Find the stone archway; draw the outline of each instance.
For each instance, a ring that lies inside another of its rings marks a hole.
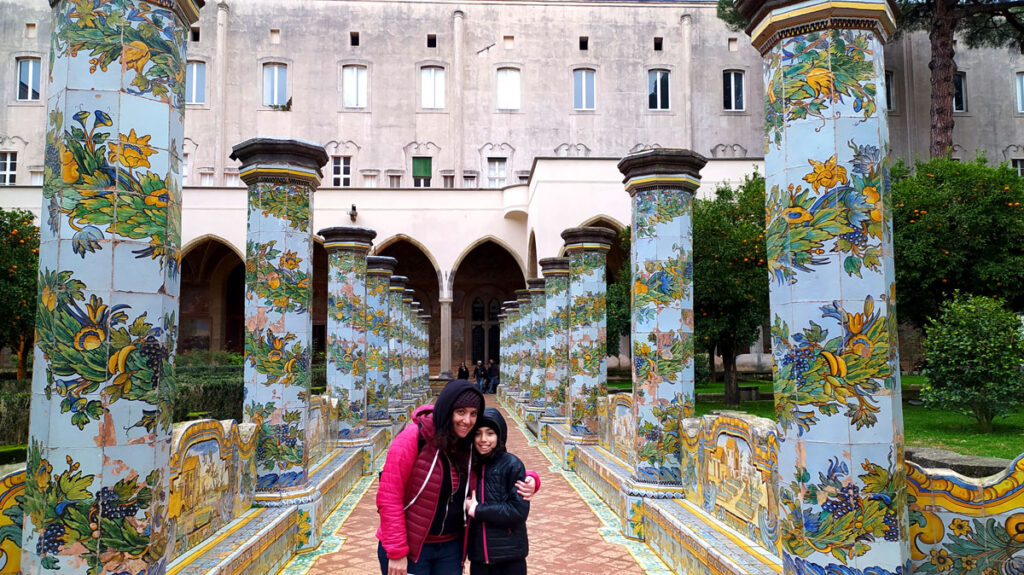
[[[409,277],[407,288],[412,289],[423,310],[430,315],[429,328],[429,340],[430,354],[429,363],[430,373],[439,373],[441,366],[441,346],[438,272],[430,255],[412,240],[402,237],[395,237],[385,241],[374,251],[374,255],[393,257],[398,261],[394,274]]]
[[[495,241],[488,239],[477,244],[464,253],[452,274],[452,358],[455,365],[464,360],[469,364],[478,360],[497,359],[499,354],[498,344],[499,336],[498,315],[501,303],[514,298],[514,290],[525,288],[525,279],[522,268],[510,251]]]
[[[244,313],[244,260],[226,241],[218,237],[210,235],[196,240],[184,250],[181,267],[181,296],[178,347],[178,353],[194,350],[228,350],[241,352],[243,348],[242,326]]]

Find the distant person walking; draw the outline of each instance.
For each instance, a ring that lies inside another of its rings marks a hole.
[[[469,380],[469,370],[467,366],[465,361],[462,361],[459,366],[457,371],[457,375],[456,379]]]
[[[478,388],[483,392],[485,388],[488,375],[486,366],[484,368],[482,361],[478,360],[476,363],[474,370],[474,378],[476,379]]]
[[[487,391],[484,392],[495,393],[499,382],[499,370],[498,363],[491,358],[488,365],[488,374]]]

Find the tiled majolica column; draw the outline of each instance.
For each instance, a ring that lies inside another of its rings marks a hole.
[[[414,401],[414,395],[417,382],[415,377],[416,361],[416,346],[414,318],[414,291],[409,288],[405,288],[403,296],[402,316],[403,330],[403,355],[404,359],[403,366],[403,397],[410,402]]]
[[[527,284],[531,299],[530,306],[529,329],[528,334],[530,377],[528,391],[529,404],[539,407],[543,406],[544,391],[546,343],[544,331],[546,322],[545,291],[545,279],[528,279]]]
[[[517,355],[516,364],[518,368],[516,379],[516,395],[517,399],[524,395],[528,389],[531,376],[530,353],[531,350],[529,336],[532,310],[530,294],[528,288],[514,291],[517,299],[515,336]]]
[[[368,256],[367,262],[366,336],[367,340],[366,369],[367,424],[376,427],[391,426],[391,421],[388,411],[389,407],[390,387],[389,335],[390,327],[390,300],[389,296],[390,280],[397,262],[394,258],[379,256]]]
[[[327,384],[330,395],[337,399],[339,414],[339,438],[344,442],[364,442],[368,436],[365,424],[366,392],[366,336],[364,323],[366,300],[366,257],[376,233],[371,229],[355,227],[335,227],[320,230],[319,234],[324,238],[324,246],[328,253],[328,302],[326,347],[327,351]]]
[[[908,519],[896,322],[888,170],[889,137],[883,96],[885,92],[884,43],[894,29],[893,11],[886,1],[738,1],[737,6],[749,20],[753,44],[765,57],[765,105],[768,270],[770,274],[775,393],[779,430],[780,543],[786,573],[842,572],[851,574],[909,572]]]
[[[162,570],[172,528],[168,521],[167,506],[179,284],[181,216],[180,164],[183,127],[186,36],[203,0],[88,2],[54,0],[50,56],[35,350],[23,523],[21,568],[23,573],[81,573]]]
[[[560,234],[565,242],[565,252],[570,261],[569,290],[570,305],[569,320],[570,345],[569,352],[569,384],[568,397],[571,435],[586,442],[596,442],[599,423],[597,417],[598,403],[605,400],[607,377],[606,348],[606,261],[615,233],[609,229],[593,227],[569,228]]]
[[[294,140],[255,138],[234,146],[231,158],[241,162],[240,175],[248,186],[248,208],[245,307],[245,376],[246,396],[244,411],[246,420],[261,426],[256,458],[258,492],[277,492],[304,485],[310,463],[305,440],[310,396],[310,349],[312,338],[312,232],[309,226],[312,212],[312,196],[321,179],[320,168],[328,158],[322,147]]]
[[[501,396],[505,398],[510,390],[514,388],[517,375],[517,354],[515,337],[517,301],[511,300],[502,303],[502,309],[505,316],[504,323],[504,334],[505,340],[502,345],[504,356],[501,379]]]
[[[545,322],[544,333],[545,349],[544,380],[545,418],[561,418],[565,421],[568,415],[566,397],[568,383],[569,345],[568,321],[569,317],[569,258],[546,258],[539,261],[545,280]]]
[[[401,422],[408,412],[404,396],[407,384],[404,378],[404,331],[405,327],[404,318],[404,305],[403,301],[405,286],[408,280],[407,276],[394,275],[390,276],[389,297],[389,315],[390,319],[388,335],[389,382],[388,391],[388,398],[389,412],[393,421]]]
[[[617,164],[624,177],[625,188],[632,198],[631,285],[633,411],[636,424],[636,448],[631,454],[632,478],[636,483],[679,488],[682,481],[680,419],[692,416],[694,397],[693,289],[692,210],[694,194],[700,183],[700,171],[707,159],[689,150],[656,149],[627,156]]]
[[[418,313],[420,342],[419,349],[418,391],[422,399],[426,399],[426,395],[429,391],[429,354],[430,344],[429,337],[430,315],[421,309]]]
[[[624,177],[625,187],[632,199],[631,277],[633,416],[635,423],[635,449],[628,454],[633,472],[630,481],[624,486],[626,515],[622,518],[626,536],[643,540],[645,534],[641,510],[646,498],[680,498],[683,487],[682,418],[692,417],[694,405],[694,341],[692,215],[694,194],[700,183],[700,171],[707,159],[689,150],[657,149],[627,156],[617,164]]]

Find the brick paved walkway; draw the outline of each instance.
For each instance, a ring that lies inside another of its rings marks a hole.
[[[566,479],[559,472],[550,470],[551,464],[538,447],[530,445],[515,421],[509,419],[509,450],[521,458],[528,469],[538,472],[542,480],[542,489],[533,500],[528,525],[531,552],[528,558],[530,573],[534,575],[642,575],[646,572],[639,566],[625,546],[610,542],[598,530],[610,531]],[[375,537],[378,519],[375,507],[376,480],[337,532],[343,541],[338,551],[318,557],[308,572],[312,575],[372,575],[380,572],[376,557],[377,541]],[[487,396],[487,405],[496,406],[494,396]]]

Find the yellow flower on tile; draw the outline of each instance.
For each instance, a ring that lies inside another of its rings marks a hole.
[[[961,537],[968,534],[971,530],[969,522],[960,518],[955,518],[950,522],[949,527],[953,534]]]
[[[145,204],[151,206],[161,208],[167,206],[170,198],[170,192],[165,188],[152,191],[144,200]]]
[[[150,60],[150,50],[148,46],[141,41],[136,40],[131,42],[123,47],[122,54],[122,58],[126,68],[134,69],[139,74],[143,73],[145,64]]]
[[[80,176],[77,163],[73,154],[69,148],[65,145],[61,143],[60,150],[61,176],[64,183],[73,183],[77,182]]]
[[[798,224],[812,220],[812,214],[802,207],[798,206],[791,206],[783,210],[783,216],[789,224]]]
[[[806,79],[809,86],[814,91],[816,96],[832,97],[833,92],[834,83],[835,79],[834,76],[828,68],[816,67],[810,70],[806,75]]]
[[[131,169],[142,167],[151,168],[148,157],[156,153],[155,149],[149,146],[150,136],[137,136],[133,128],[128,135],[122,134],[120,142],[111,145],[108,155],[108,161],[113,164],[118,162]]]
[[[808,163],[814,168],[812,172],[804,176],[803,180],[807,181],[814,189],[816,193],[820,187],[829,189],[835,186],[839,183],[846,184],[849,182],[845,168],[837,164],[837,155],[833,154],[826,162],[818,162],[812,159],[808,159]]]
[[[937,550],[933,549],[930,552],[931,558],[930,563],[935,566],[939,572],[946,572],[952,569],[955,560],[949,556],[948,552],[944,549]]]
[[[287,269],[293,270],[298,268],[300,263],[302,260],[298,257],[296,252],[292,251],[285,251],[280,258],[279,262],[281,266]]]

